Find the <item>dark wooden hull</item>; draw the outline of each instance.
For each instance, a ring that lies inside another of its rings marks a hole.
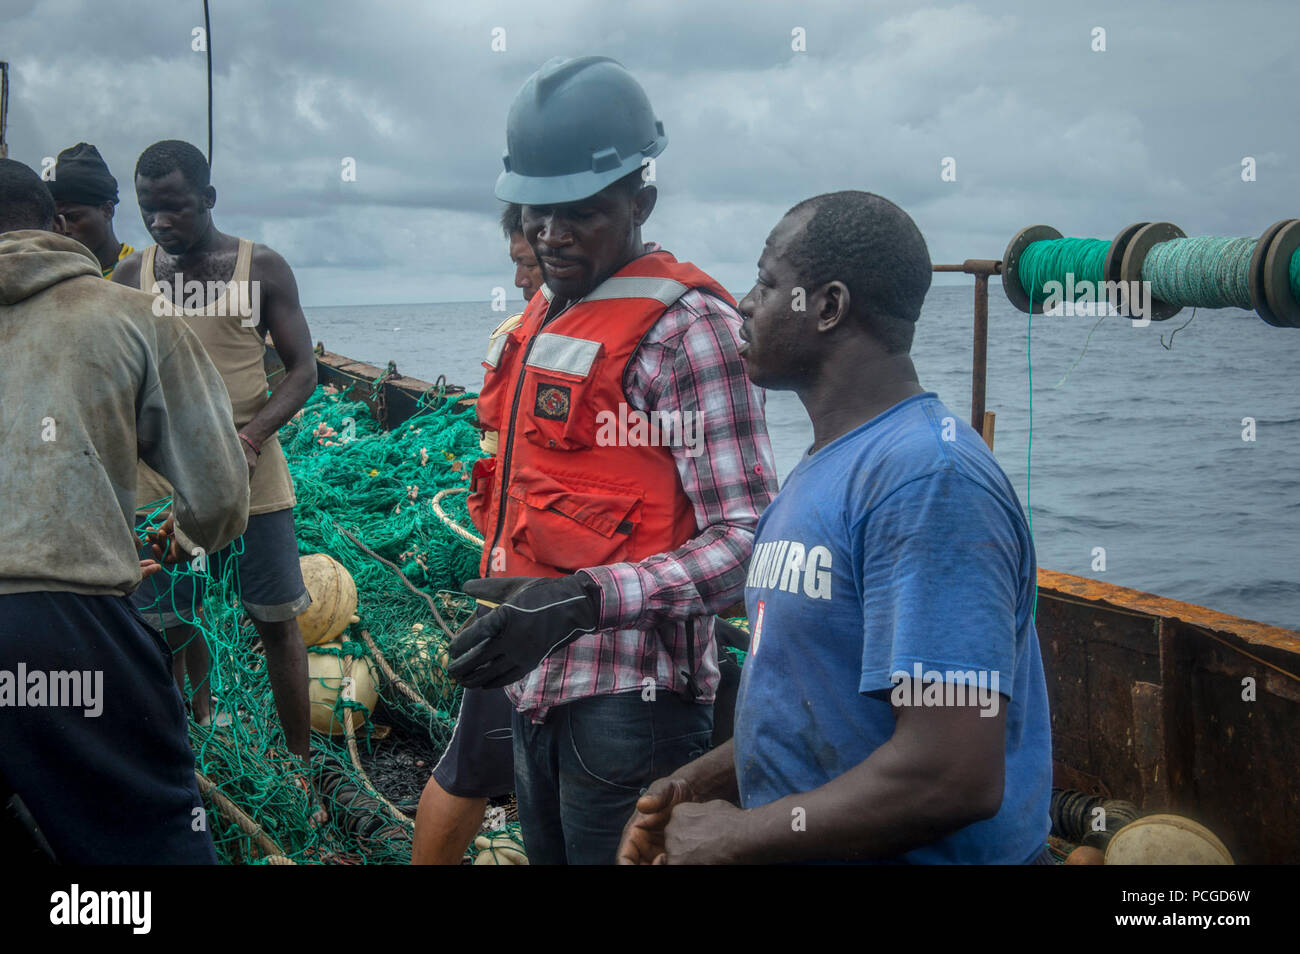
[[[1164,809],[1196,819],[1217,833],[1239,863],[1294,863],[1300,860],[1300,789],[1296,784],[1300,747],[1300,634],[1128,588],[1042,569],[1037,623],[1052,713],[1055,785],[1131,800],[1147,811]]]

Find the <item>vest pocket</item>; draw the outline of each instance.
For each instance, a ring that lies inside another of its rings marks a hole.
[[[470,491],[466,503],[470,518],[475,527],[482,533],[486,532],[487,521],[493,504],[493,489],[498,463],[496,457],[484,457],[475,461],[471,470]]]
[[[635,489],[570,475],[547,474],[530,467],[523,467],[512,476],[508,493],[513,501],[514,522],[510,530],[512,547],[526,559],[567,572],[621,561],[629,555],[631,539],[641,516],[641,493]]]
[[[599,342],[549,333],[541,333],[529,353],[520,400],[520,415],[523,436],[531,443],[548,449],[569,450],[587,449],[594,445],[596,436],[594,389],[600,373],[600,356],[604,348]]]

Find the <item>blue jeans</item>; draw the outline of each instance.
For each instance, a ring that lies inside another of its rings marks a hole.
[[[640,690],[587,698],[555,707],[542,724],[535,724],[517,712],[513,713],[515,787],[525,849],[531,864],[613,864],[623,829],[644,789],[653,781],[669,774],[709,750],[712,731],[713,705],[692,703],[670,690],[658,688],[653,701],[644,701]]]

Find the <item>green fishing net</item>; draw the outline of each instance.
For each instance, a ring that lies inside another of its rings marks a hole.
[[[258,635],[240,608],[237,561],[213,561],[206,567],[181,564],[175,575],[203,575],[208,584],[201,605],[178,605],[175,595],[161,597],[167,608],[193,625],[210,652],[211,722],[203,726],[192,720],[190,734],[206,808],[206,822],[223,863],[283,863],[276,855],[297,863],[407,863],[416,800],[453,729],[460,693],[444,671],[447,628],[454,632],[471,616],[474,603],[458,591],[466,579],[476,578],[481,547],[464,506],[470,470],[480,452],[472,399],[430,391],[413,416],[390,432],[382,429],[363,402],[350,400],[328,387],[319,387],[303,408],[279,433],[298,497],[294,513],[300,554],[325,553],[347,568],[357,587],[359,621],[347,626],[340,643],[309,648],[309,653],[339,657],[332,669],[369,667],[379,694],[374,710],[338,691],[339,679],[320,681],[335,686],[334,717],[341,726],[344,710],[352,710],[356,760],[342,736],[313,732],[311,765],[303,766],[287,752]],[[470,853],[504,854],[501,845],[522,847],[516,819],[498,805],[488,812],[490,848],[472,847]],[[140,532],[161,522],[170,501],[159,501],[141,521]],[[313,823],[316,808],[324,808],[329,820]],[[196,687],[187,682],[185,694],[192,701]]]

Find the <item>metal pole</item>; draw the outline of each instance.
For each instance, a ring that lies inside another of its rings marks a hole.
[[[986,422],[986,389],[988,321],[988,278],[992,275],[1001,275],[1003,262],[996,260],[967,260],[960,265],[950,264],[931,265],[934,272],[960,272],[975,276],[975,292],[974,299],[971,425],[992,446],[992,420]]]
[[[987,346],[988,318],[988,277],[984,274],[977,274],[975,278],[974,300],[972,384],[971,409],[971,426],[979,434],[984,434],[984,418],[986,402]]]
[[[213,106],[212,83],[212,43],[208,0],[204,0],[203,4],[204,20],[204,30],[206,53],[207,83],[208,157],[209,172],[211,172],[213,151]]]
[[[8,150],[6,136],[8,98],[9,86],[9,63],[0,61],[0,158],[7,158]]]

